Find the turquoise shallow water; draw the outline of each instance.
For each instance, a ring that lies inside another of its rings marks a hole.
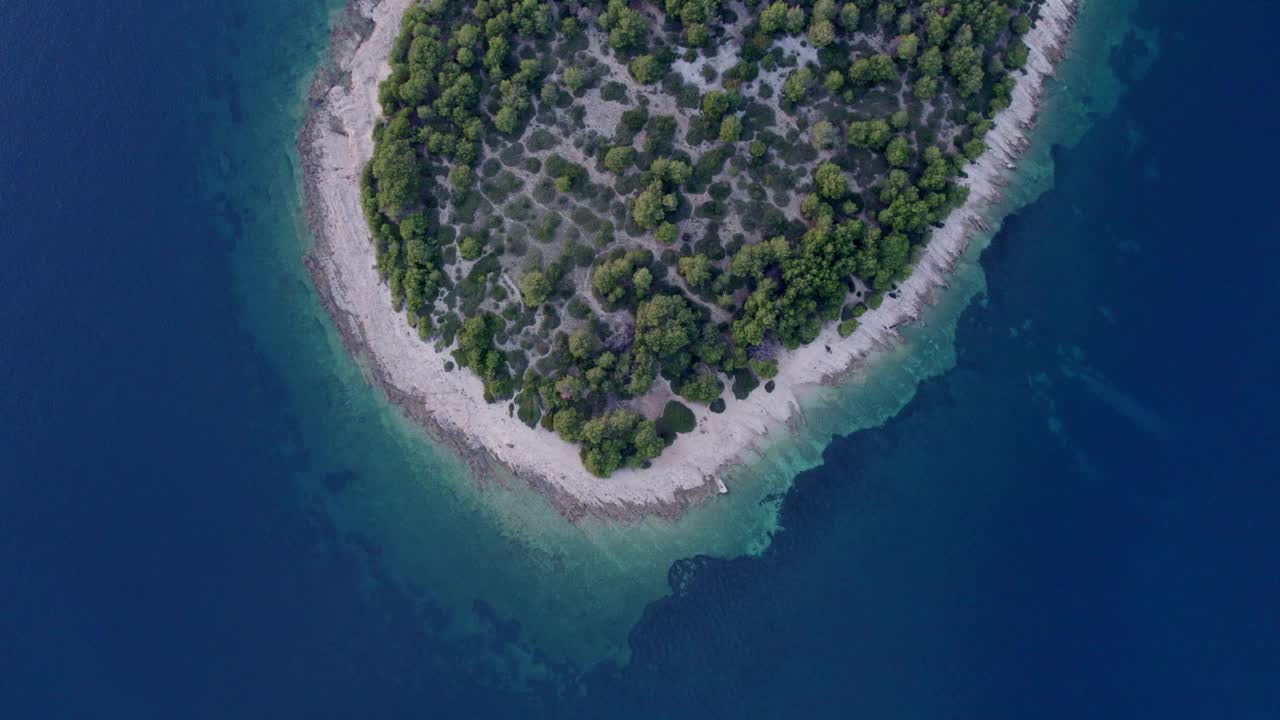
[[[8,262],[0,265],[3,456],[11,478],[0,484],[0,713],[7,717],[524,717],[845,716],[891,717],[1270,716],[1276,714],[1275,533],[1272,466],[1275,342],[1263,331],[1274,312],[1273,180],[1266,175],[1265,114],[1239,113],[1226,133],[1218,107],[1265,107],[1279,94],[1268,69],[1265,19],[1230,29],[1200,5],[1091,3],[1079,29],[1074,61],[1063,67],[1033,155],[1021,163],[1004,228],[976,244],[925,323],[905,329],[906,345],[879,358],[860,384],[816,397],[800,433],[727,481],[734,491],[675,523],[567,525],[523,485],[481,486],[372,390],[338,342],[305,276],[294,137],[338,2],[220,3],[126,1],[105,12],[57,13],[40,3],[7,3],[0,14],[0,72],[17,112],[0,114],[0,220]],[[1241,70],[1223,78],[1206,56]]]
[[[731,494],[691,511],[675,525],[656,519],[625,527],[589,519],[570,526],[518,481],[481,486],[448,450],[436,446],[370,389],[342,348],[318,305],[298,260],[308,241],[293,197],[299,170],[295,156],[277,151],[297,127],[303,107],[281,103],[281,97],[299,97],[315,58],[313,46],[278,67],[245,68],[261,80],[243,84],[239,103],[256,118],[250,136],[238,130],[227,144],[243,148],[244,166],[234,159],[212,183],[226,182],[228,196],[241,193],[247,219],[234,258],[243,317],[270,361],[288,381],[300,421],[300,443],[307,448],[311,466],[297,478],[300,489],[326,508],[339,532],[357,539],[407,583],[436,589],[433,598],[451,617],[450,630],[461,641],[492,637],[492,615],[520,624],[518,646],[494,655],[495,673],[539,677],[537,656],[586,668],[600,661],[625,662],[629,654],[627,635],[647,604],[669,591],[669,567],[683,557],[759,555],[778,529],[778,504],[795,474],[818,463],[831,436],[882,424],[911,400],[919,383],[954,366],[954,327],[961,312],[986,286],[977,257],[990,238],[979,238],[926,322],[906,330],[904,346],[876,359],[863,377],[843,389],[815,391],[799,433],[777,439],[766,456],[726,478]],[[1070,84],[1077,79],[1106,104],[1120,93],[1106,66],[1067,68],[1068,80],[1056,89],[1038,146],[1077,138],[1086,123]],[[1031,200],[1051,183],[1051,161],[1043,151],[1024,162],[1005,208],[992,209],[993,219]],[[1081,44],[1116,44],[1124,34],[1125,8],[1118,6],[1084,16]],[[344,477],[341,491],[324,490],[333,477]],[[266,20],[263,37],[273,37],[277,29]],[[1085,47],[1080,53],[1097,56],[1100,50]]]

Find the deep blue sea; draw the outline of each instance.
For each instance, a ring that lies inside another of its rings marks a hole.
[[[1280,718],[1280,386],[1277,101],[1276,3],[1139,0],[1133,41],[1100,58],[1130,87],[1073,147],[1055,148],[1052,188],[1010,218],[979,258],[987,289],[958,316],[952,369],[922,382],[905,409],[882,426],[836,437],[782,498],[772,542],[747,555],[688,544],[688,556],[663,561],[652,596],[634,592],[626,612],[586,607],[580,623],[624,637],[629,656],[582,667],[542,647],[576,633],[576,615],[554,626],[534,608],[517,618],[500,609],[534,592],[523,554],[485,545],[488,534],[449,505],[432,474],[452,467],[399,425],[334,342],[304,279],[293,136],[340,0],[0,2],[0,673],[0,718],[801,717],[912,718]],[[362,509],[367,527],[343,513],[362,504],[402,514],[385,535]],[[661,524],[608,532],[621,544],[665,533]],[[460,597],[484,632],[458,630]],[[593,589],[562,587],[557,613]],[[409,562],[410,529],[433,539]],[[382,478],[416,474],[412,491]],[[573,562],[552,552],[546,567]]]

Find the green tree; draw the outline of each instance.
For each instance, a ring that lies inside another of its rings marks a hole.
[[[812,12],[812,19],[820,21],[830,21],[835,19],[837,15],[837,9],[835,0],[817,0],[813,3]]]
[[[768,268],[789,256],[791,247],[784,236],[777,236],[758,243],[743,246],[733,257],[730,266],[730,273],[736,277],[750,277],[759,280]]]
[[[474,174],[470,166],[461,164],[456,164],[449,170],[447,178],[450,185],[456,192],[462,192],[470,188],[474,179]]]
[[[772,360],[766,360],[750,359],[748,365],[752,371],[761,378],[767,380],[775,377],[778,371],[777,362]]]
[[[944,61],[941,51],[937,46],[927,48],[924,53],[920,55],[917,64],[917,68],[925,77],[935,78],[941,75],[944,68]]]
[[[784,28],[786,22],[788,6],[783,2],[779,1],[771,4],[762,11],[760,17],[760,28],[762,32],[772,35],[778,33]]]
[[[464,320],[457,333],[459,349],[456,355],[462,365],[471,369],[483,380],[486,401],[491,402],[511,396],[512,387],[505,355],[494,346],[493,337],[502,325],[504,321],[490,313],[479,313]]]
[[[648,295],[652,284],[653,277],[651,271],[646,267],[641,267],[635,271],[632,277],[632,287],[637,297],[644,297]]]
[[[827,20],[817,20],[810,25],[808,32],[808,39],[813,46],[820,49],[830,44],[835,38],[835,28],[831,21]]]
[[[986,145],[980,138],[972,138],[963,145],[963,153],[970,161],[974,161],[978,159],[986,149]]]
[[[896,53],[898,60],[908,65],[914,62],[919,53],[919,38],[912,33],[907,35],[903,35],[898,38],[898,44]]]
[[[661,79],[663,72],[663,65],[653,55],[639,55],[628,64],[628,70],[636,81],[646,85],[652,84]]]
[[[886,158],[892,167],[904,167],[910,163],[911,159],[911,153],[908,141],[903,136],[895,136],[888,144],[885,150]]]
[[[722,120],[719,131],[719,141],[729,143],[738,141],[741,135],[742,129],[742,121],[737,115],[729,115]]]
[[[572,402],[578,399],[582,394],[584,390],[584,385],[581,379],[575,375],[566,373],[559,376],[556,380],[554,387],[555,394],[564,402]]]
[[[675,390],[678,395],[692,402],[703,404],[709,404],[721,395],[724,386],[713,373],[701,373],[690,378],[679,384]]]
[[[705,285],[711,280],[712,266],[708,256],[701,254],[678,258],[678,272],[689,286],[696,289]]]
[[[585,78],[581,70],[577,66],[567,68],[563,73],[562,78],[564,85],[570,92],[575,93],[585,85]]]
[[[684,161],[660,158],[653,161],[650,166],[650,171],[654,177],[674,186],[683,185],[688,179],[692,170]]]
[[[859,58],[851,64],[848,72],[850,82],[855,88],[862,89],[894,80],[898,75],[891,59],[886,55],[875,55],[875,56]]]
[[[788,34],[798,34],[804,30],[806,23],[806,15],[804,10],[799,7],[792,7],[787,10],[785,26]]]
[[[823,82],[824,88],[833,95],[839,92],[845,86],[845,77],[843,73],[838,70],[831,70],[826,75]]]
[[[572,357],[579,360],[587,358],[590,354],[594,347],[595,339],[594,335],[589,325],[582,325],[569,335],[568,348]]]
[[[837,200],[845,196],[848,191],[848,184],[847,179],[842,170],[832,162],[822,162],[815,171],[815,183],[819,193],[822,197],[833,200]]]
[[[414,149],[406,140],[392,140],[377,145],[371,165],[373,177],[377,180],[377,195],[379,207],[389,218],[398,218],[421,203],[421,197],[425,187],[423,174]]]
[[[842,5],[839,14],[839,20],[841,27],[847,31],[853,31],[858,28],[861,20],[860,9],[853,0],[850,0]]]
[[[802,67],[789,74],[783,84],[781,94],[786,101],[792,104],[798,103],[815,83],[812,71],[807,67]]]
[[[576,443],[582,439],[583,422],[578,412],[574,407],[569,407],[558,410],[554,416],[553,427],[558,436],[567,442]]]
[[[659,294],[639,304],[636,309],[634,346],[656,358],[668,358],[687,349],[698,335],[697,315],[682,296],[670,294]]]
[[[546,300],[552,290],[550,282],[542,271],[534,270],[524,274],[520,279],[519,286],[523,303],[528,307],[536,307]]]
[[[519,120],[518,112],[512,107],[504,106],[499,108],[494,117],[494,126],[501,132],[509,134],[514,132]]]
[[[661,180],[655,180],[640,193],[636,197],[632,203],[631,214],[637,225],[645,229],[653,229],[661,222],[669,210],[674,210],[677,203],[675,196],[664,192]]]
[[[913,86],[912,94],[914,98],[923,102],[932,98],[936,95],[938,88],[938,79],[926,75],[919,78]]]
[[[889,142],[891,135],[889,123],[882,119],[866,121],[855,121],[850,123],[846,138],[849,145],[860,148],[876,150],[882,150]]]
[[[483,247],[481,243],[472,236],[465,236],[459,244],[459,253],[464,260],[475,260],[479,258],[483,252]]]
[[[653,422],[637,414],[623,410],[616,410],[591,419],[583,424],[581,431],[581,459],[588,471],[600,477],[607,477],[622,467],[638,467],[661,454],[665,445],[657,433]]]
[[[1015,70],[1023,68],[1026,64],[1029,53],[1027,45],[1020,39],[1015,38],[1009,44],[1005,52],[1003,63],[1005,67],[1011,70]]]
[[[609,0],[606,11],[598,19],[599,25],[609,33],[609,45],[616,50],[636,49],[642,47],[648,32],[647,22],[643,14],[630,8],[623,0]]]
[[[702,96],[701,103],[701,108],[703,113],[709,121],[713,122],[720,119],[731,109],[731,101],[729,96],[726,92],[719,90],[710,90]]]
[[[685,26],[685,43],[690,47],[701,47],[706,44],[709,36],[706,25],[699,23],[694,23]]]
[[[605,167],[610,171],[616,174],[623,174],[632,163],[635,155],[633,148],[626,146],[616,146],[610,148],[606,153],[604,161]]]
[[[823,149],[828,149],[833,146],[834,142],[835,134],[833,125],[829,121],[821,120],[812,125],[810,129],[810,137],[813,144],[816,148]]]
[[[910,12],[902,12],[897,19],[897,31],[900,36],[905,35],[910,33],[913,27],[915,22],[914,18]]]

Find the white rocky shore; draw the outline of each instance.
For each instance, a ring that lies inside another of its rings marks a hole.
[[[964,251],[972,235],[986,226],[986,211],[999,200],[1006,175],[1026,146],[1046,80],[1064,53],[1078,0],[1047,0],[1026,41],[1031,50],[1025,73],[1018,80],[1010,107],[998,115],[987,140],[990,149],[966,170],[969,199],[935,234],[909,279],[877,309],[866,313],[854,334],[840,339],[832,322],[815,342],[781,357],[773,393],[758,390],[742,401],[726,393],[727,411],[717,415],[697,406],[698,429],[682,435],[646,470],[621,470],[605,481],[584,470],[575,447],[544,430],[531,429],[509,414],[507,403],[484,403],[480,380],[465,370],[444,371],[450,356],[421,341],[402,315],[391,312],[388,291],[374,269],[374,250],[361,209],[358,178],[373,149],[372,129],[379,115],[376,86],[389,72],[387,57],[404,12],[415,0],[355,0],[333,36],[331,65],[320,73],[312,90],[313,108],[297,140],[304,167],[305,206],[316,244],[306,262],[319,292],[348,346],[387,395],[437,436],[466,454],[481,473],[494,460],[531,484],[569,518],[588,514],[627,519],[649,514],[676,516],[689,504],[728,490],[720,479],[721,471],[754,455],[800,411],[806,388],[847,380],[856,383],[856,372],[871,354],[900,342],[896,328],[919,317]]]

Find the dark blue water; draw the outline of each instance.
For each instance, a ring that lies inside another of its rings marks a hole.
[[[32,0],[0,3],[0,379],[0,717],[532,717],[537,716],[1280,717],[1280,491],[1276,482],[1277,249],[1274,43],[1275,6],[1146,2],[1138,22],[1161,33],[1160,59],[1077,147],[1057,153],[1056,188],[1011,219],[982,259],[990,290],[959,322],[956,369],[926,384],[902,414],[880,429],[833,440],[822,466],[801,475],[782,506],[784,530],[760,559],[689,559],[672,568],[680,593],[653,603],[631,634],[632,663],[505,692],[477,671],[488,648],[444,641],[426,589],[405,587],[375,553],[334,530],[327,515],[289,481],[314,463],[283,376],[245,328],[230,260],[254,211],[252,176],[241,195],[216,194],[203,179],[220,160],[242,168],[255,121],[247,67],[319,58],[332,2],[247,3],[123,2],[65,10]],[[1136,59],[1123,52],[1105,60],[1130,69]]]

